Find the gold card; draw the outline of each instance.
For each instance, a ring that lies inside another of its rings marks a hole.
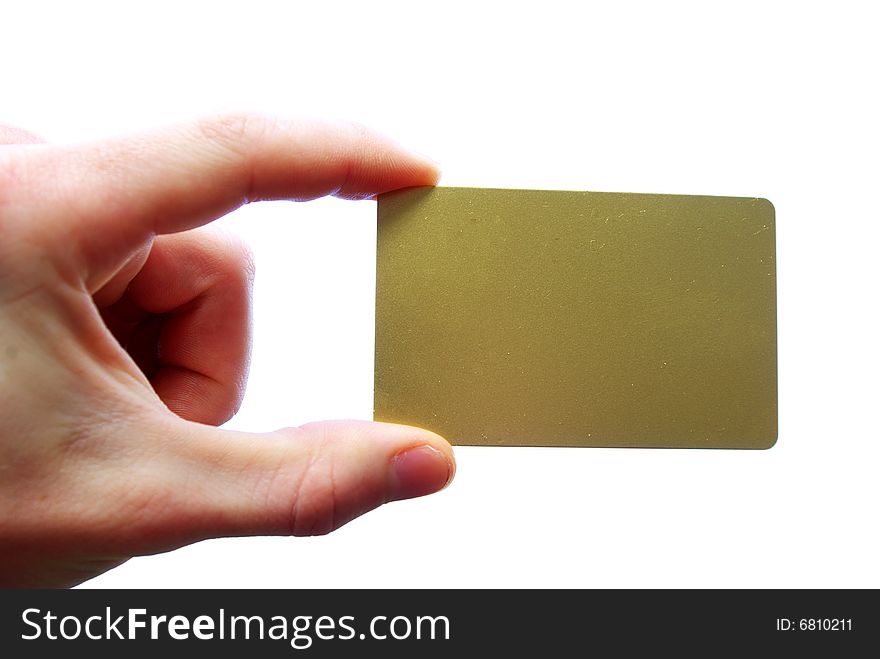
[[[775,214],[770,201],[752,198],[438,187],[408,189],[380,195],[378,205],[375,389],[375,419],[425,427],[460,445],[725,448],[770,448],[777,438]]]

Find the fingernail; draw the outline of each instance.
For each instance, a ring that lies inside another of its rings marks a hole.
[[[428,445],[421,445],[406,449],[394,456],[392,462],[396,483],[393,489],[393,499],[406,499],[426,495],[442,489],[447,485],[453,475],[453,466],[442,452]]]

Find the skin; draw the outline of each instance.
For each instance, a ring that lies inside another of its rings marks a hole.
[[[361,126],[313,121],[291,121],[251,115],[225,115],[178,126],[159,132],[76,146],[48,145],[26,131],[0,128],[0,586],[72,586],[136,556],[167,551],[207,538],[226,536],[323,534],[386,502],[429,494],[446,486],[455,472],[450,444],[433,433],[413,427],[358,421],[328,421],[260,434],[217,429],[237,411],[244,393],[250,350],[252,259],[244,245],[201,226],[245,203],[270,199],[307,200],[326,195],[365,200],[390,189],[436,183],[436,166]]]

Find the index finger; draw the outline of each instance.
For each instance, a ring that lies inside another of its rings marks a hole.
[[[276,199],[306,200],[328,195],[354,199],[369,198],[386,191],[403,187],[435,184],[438,174],[434,163],[357,124],[308,120],[293,121],[248,114],[233,114],[202,120],[156,133],[78,146],[36,146],[19,155],[25,161],[16,163],[17,189],[15,207],[28,210],[27,216],[39,218],[41,226],[57,237],[66,255],[72,255],[90,279],[114,264],[156,234],[173,233],[197,227],[249,201]]]

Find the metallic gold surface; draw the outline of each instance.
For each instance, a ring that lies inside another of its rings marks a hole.
[[[411,188],[379,196],[375,380],[375,419],[427,427],[459,445],[766,448],[775,444],[777,428],[775,222],[773,206],[764,199],[666,195],[459,188]]]

